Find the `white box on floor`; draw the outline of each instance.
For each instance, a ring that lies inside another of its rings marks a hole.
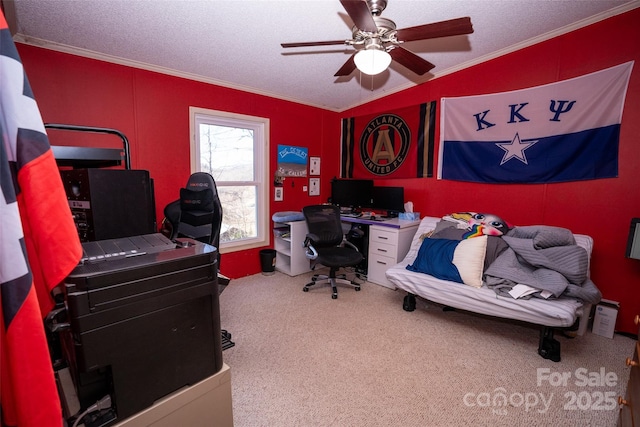
[[[189,387],[184,388],[166,397],[161,399],[152,406],[118,423],[113,427],[165,427],[188,426],[200,426],[233,427],[231,372],[229,366],[224,363],[222,369],[217,373]]]
[[[611,338],[613,338],[619,308],[619,304],[618,302],[602,299],[600,303],[596,305],[592,331],[595,334]]]

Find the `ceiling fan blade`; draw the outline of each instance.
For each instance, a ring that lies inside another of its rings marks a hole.
[[[401,41],[411,41],[420,40],[443,37],[473,33],[473,28],[469,17],[463,17],[450,20],[401,29],[397,30],[397,39]]]
[[[310,42],[290,43],[281,43],[282,48],[302,47],[323,46],[347,44],[345,40],[335,40],[333,41]]]
[[[363,31],[374,33],[377,33],[378,29],[370,10],[366,0],[340,0],[342,5],[354,23],[357,28]]]
[[[435,65],[423,59],[417,55],[403,48],[398,46],[391,50],[389,53],[394,61],[395,61],[417,74],[422,75],[426,73],[435,67]]]
[[[350,75],[356,68],[356,65],[354,61],[355,53],[354,53],[343,65],[334,75],[335,77],[346,76]]]

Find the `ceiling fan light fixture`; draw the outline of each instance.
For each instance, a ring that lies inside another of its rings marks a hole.
[[[370,45],[356,53],[354,60],[357,68],[363,73],[370,75],[376,75],[386,70],[389,66],[392,59],[389,53],[387,52],[379,46],[371,43]]]

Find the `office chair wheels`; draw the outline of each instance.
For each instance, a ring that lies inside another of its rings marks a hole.
[[[332,299],[337,299],[338,297],[338,295],[336,294],[332,294]]]
[[[355,286],[355,291],[360,291],[361,289],[360,285],[359,287],[358,285],[356,288]]]
[[[303,286],[303,291],[306,292],[310,291],[309,290],[306,286],[304,288]]]

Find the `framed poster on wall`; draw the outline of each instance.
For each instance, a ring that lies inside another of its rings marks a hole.
[[[310,178],[309,181],[309,196],[319,196],[320,194],[320,178]]]
[[[277,161],[278,175],[284,177],[307,177],[307,169],[308,149],[303,147],[290,146],[284,145],[278,145],[278,157]]]
[[[309,160],[309,175],[314,176],[319,176],[320,174],[320,157],[310,157]]]

